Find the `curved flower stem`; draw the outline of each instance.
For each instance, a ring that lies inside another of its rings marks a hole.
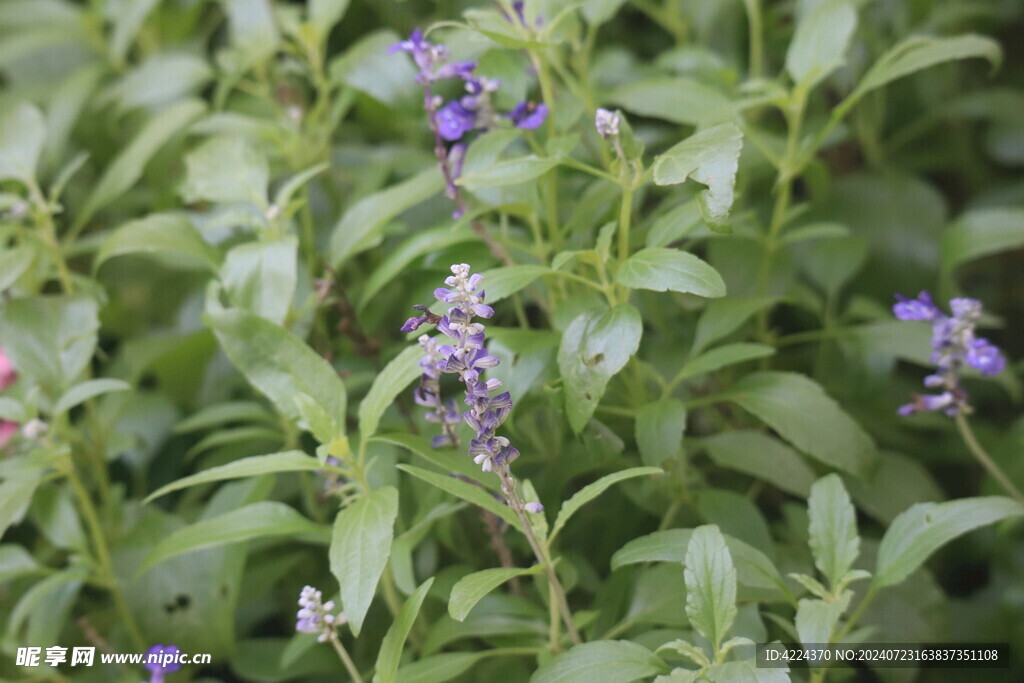
[[[966,445],[971,452],[987,471],[1000,485],[1008,494],[1018,501],[1024,503],[1024,496],[978,442],[968,421],[964,414],[959,413],[954,417],[959,432]]]
[[[332,630],[329,639],[332,645],[345,667],[352,679],[353,683],[363,683],[363,680],[349,655],[340,640],[337,631]]]
[[[582,644],[582,639],[574,624],[564,589],[558,578],[546,548],[539,542],[534,533],[522,501],[518,495],[514,480],[506,468],[502,468],[498,473],[502,481],[502,489],[508,503],[516,513],[523,531],[537,559],[544,567],[551,591],[552,603],[556,604],[570,637],[574,644]],[[551,646],[557,648],[557,643],[553,642]]]

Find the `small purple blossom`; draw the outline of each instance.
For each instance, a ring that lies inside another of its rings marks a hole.
[[[548,108],[546,104],[542,103],[538,104],[531,101],[523,101],[516,105],[513,109],[507,116],[517,128],[527,130],[532,130],[540,127],[544,122],[548,114]]]
[[[538,514],[544,510],[544,506],[539,502],[529,502],[524,505],[524,509],[528,512],[532,514]]]
[[[435,116],[438,132],[443,139],[449,141],[458,141],[467,133],[473,130],[477,124],[475,114],[463,107],[461,103],[452,100],[439,110]]]
[[[614,137],[619,135],[620,118],[617,113],[609,110],[599,108],[596,110],[595,119],[595,126],[598,133],[604,138]]]
[[[893,311],[898,319],[908,321],[927,321],[932,324],[931,361],[937,365],[937,371],[923,379],[926,388],[941,389],[938,394],[915,394],[913,402],[899,407],[899,415],[910,415],[916,412],[928,412],[941,411],[950,416],[970,412],[966,392],[961,383],[961,375],[965,365],[989,376],[998,374],[1005,368],[1006,362],[1000,350],[986,339],[975,337],[975,330],[982,308],[980,301],[968,298],[955,298],[950,301],[951,317],[938,307],[928,292],[922,291],[915,300],[897,294]]]
[[[302,590],[298,602],[300,609],[297,614],[296,630],[303,633],[318,634],[318,642],[325,642],[336,635],[336,627],[348,622],[344,611],[334,615],[335,605],[333,601],[322,603],[322,593],[311,586],[306,585]]]
[[[175,660],[182,650],[174,645],[155,644],[146,651],[145,668],[151,672],[149,683],[163,683],[167,674],[175,672],[181,669],[181,663]]]

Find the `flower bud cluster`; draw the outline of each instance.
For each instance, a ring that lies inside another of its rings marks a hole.
[[[337,626],[347,623],[347,618],[344,612],[333,613],[335,606],[334,601],[322,602],[322,592],[307,584],[302,590],[297,604],[301,607],[297,613],[296,630],[303,633],[318,634],[317,641],[322,643],[330,639]]]
[[[982,310],[981,302],[968,298],[955,298],[950,301],[952,315],[948,315],[937,306],[929,293],[923,290],[915,300],[896,294],[898,302],[892,307],[897,319],[908,321],[926,321],[932,324],[931,361],[937,365],[937,371],[924,379],[925,387],[940,390],[933,394],[914,395],[914,402],[901,406],[898,412],[903,416],[924,411],[941,411],[950,416],[970,412],[966,392],[962,385],[961,376],[964,366],[973,368],[985,375],[996,375],[1004,369],[1006,362],[999,349],[984,338],[977,337],[974,332]]]

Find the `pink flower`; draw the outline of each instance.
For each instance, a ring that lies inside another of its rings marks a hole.
[[[1,347],[0,350],[0,391],[5,389],[16,381],[17,375],[13,365]]]
[[[19,430],[19,426],[16,422],[5,420],[0,420],[0,450],[2,450]]]

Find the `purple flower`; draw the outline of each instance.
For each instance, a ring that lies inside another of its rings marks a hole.
[[[317,642],[325,642],[336,635],[337,626],[347,623],[347,618],[344,612],[333,614],[335,607],[334,601],[322,602],[322,593],[311,586],[307,585],[302,589],[298,603],[300,609],[297,613],[296,630],[303,633],[318,634]]]
[[[970,411],[966,392],[962,385],[961,376],[965,365],[989,376],[998,374],[1005,368],[1006,362],[999,349],[986,339],[975,337],[975,329],[983,307],[978,300],[967,298],[955,298],[950,301],[951,317],[937,306],[928,292],[922,291],[915,300],[896,294],[897,302],[893,307],[894,314],[901,320],[914,321],[928,321],[932,323],[931,352],[930,360],[937,365],[937,371],[924,379],[925,387],[941,390],[936,394],[913,395],[914,401],[899,408],[899,415],[910,415],[916,412],[928,412],[941,411],[951,416]]]
[[[939,308],[935,305],[929,293],[925,291],[919,292],[918,299],[909,299],[899,294],[895,295],[899,302],[893,306],[893,311],[897,318],[904,321],[915,320],[934,320],[943,315]]]
[[[523,101],[516,105],[513,109],[507,116],[518,129],[531,130],[538,128],[543,124],[548,114],[548,109],[547,105],[543,103],[537,104],[531,101]]]
[[[178,671],[181,667],[181,663],[176,659],[181,652],[180,648],[174,645],[155,644],[146,651],[145,666],[151,673],[150,683],[163,683],[165,675]]]
[[[1005,367],[1005,359],[998,348],[990,343],[987,339],[979,338],[973,340],[966,352],[965,361],[968,365],[989,376],[999,374]]]
[[[435,118],[439,134],[445,141],[457,141],[474,128],[476,119],[474,113],[465,109],[459,102],[451,101],[443,107],[436,113]]]
[[[619,135],[620,118],[617,113],[609,110],[599,108],[596,110],[595,119],[595,126],[598,133],[604,138],[614,137]]]

